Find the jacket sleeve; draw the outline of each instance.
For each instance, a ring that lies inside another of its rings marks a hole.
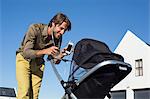
[[[34,25],[30,25],[30,26],[27,32],[26,31],[26,35],[24,41],[23,55],[26,59],[32,59],[36,57],[36,52],[39,50],[34,50],[34,45],[36,41],[36,37],[38,37],[36,35],[38,31],[36,30]]]

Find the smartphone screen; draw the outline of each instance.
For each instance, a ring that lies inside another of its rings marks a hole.
[[[66,50],[70,52],[72,48],[72,46],[73,45],[69,44]]]

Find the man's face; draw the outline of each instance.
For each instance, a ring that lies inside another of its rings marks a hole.
[[[67,28],[67,23],[65,22],[64,21],[61,25],[57,24],[54,26],[54,34],[55,38],[59,39],[65,32]]]

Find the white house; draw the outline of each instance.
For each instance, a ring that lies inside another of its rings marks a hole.
[[[117,47],[114,52],[122,55],[127,63],[131,64],[132,68],[132,70],[130,74],[113,88],[112,91],[112,99],[150,99],[150,45],[147,44],[137,37],[135,34],[128,30],[123,38]]]

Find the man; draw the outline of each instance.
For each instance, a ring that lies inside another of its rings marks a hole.
[[[62,36],[66,31],[70,31],[71,29],[71,23],[67,16],[62,13],[58,13],[51,19],[48,25],[42,24],[34,24],[30,26],[24,37],[20,47],[17,51],[16,54],[16,76],[18,84],[18,95],[17,99],[38,99],[39,91],[41,84],[43,75],[44,67],[44,58],[43,60],[44,55],[47,55],[53,57],[54,59],[59,52],[60,54],[58,55],[60,59],[64,57],[67,54],[63,54],[65,49],[63,51],[59,51],[61,44],[62,40]],[[55,63],[60,63],[60,60],[55,60]]]

